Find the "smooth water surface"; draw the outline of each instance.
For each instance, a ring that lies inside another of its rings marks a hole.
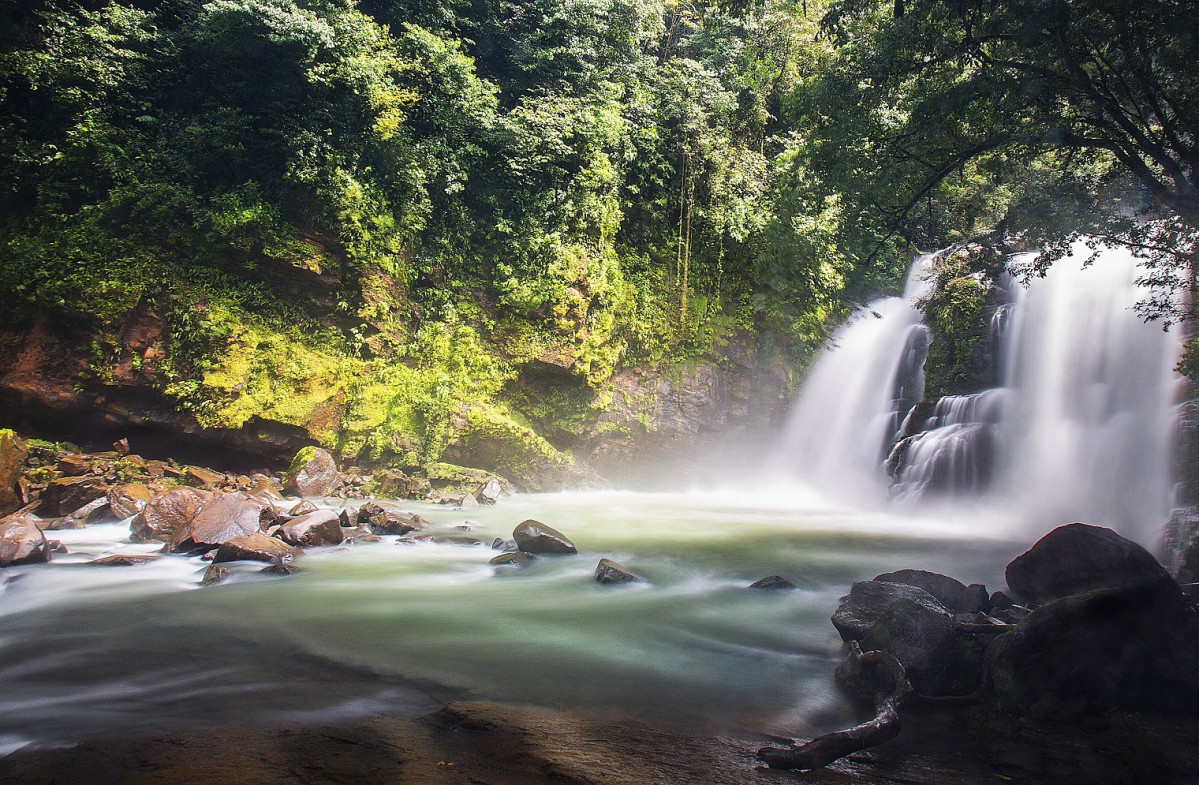
[[[434,532],[463,542],[403,542],[396,538],[307,552],[300,573],[286,577],[260,577],[257,564],[243,564],[225,585],[198,587],[207,562],[175,555],[138,567],[85,566],[83,562],[112,552],[152,552],[152,546],[131,545],[125,524],[54,533],[72,550],[49,565],[9,568],[0,573],[0,750],[227,723],[288,723],[425,711],[451,697],[471,697],[595,711],[699,728],[730,728],[799,735],[834,728],[850,717],[831,680],[841,643],[828,618],[852,582],[902,567],[919,567],[998,587],[1005,563],[1027,546],[957,524],[837,508],[797,491],[770,498],[741,495],[598,493],[506,497],[497,507],[461,511],[418,504],[407,505],[435,523]],[[527,518],[536,518],[568,534],[580,548],[577,556],[543,557],[526,570],[496,569],[490,543]],[[600,586],[592,578],[600,557],[612,558],[648,579],[644,585]],[[778,573],[799,585],[794,591],[747,590],[749,582]]]

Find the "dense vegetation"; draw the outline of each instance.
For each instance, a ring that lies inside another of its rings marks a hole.
[[[472,433],[503,434],[523,462],[566,461],[538,433],[569,433],[593,426],[613,373],[622,366],[676,367],[696,358],[717,359],[728,340],[749,334],[756,357],[799,365],[849,305],[896,283],[913,250],[977,242],[972,258],[991,273],[1001,253],[1086,231],[1146,248],[1149,276],[1166,288],[1148,309],[1177,319],[1177,289],[1188,286],[1196,220],[1196,86],[1194,3],[1036,0],[996,4],[957,0],[717,3],[647,0],[13,0],[0,13],[0,304],[8,312],[90,325],[93,384],[102,384],[121,350],[116,337],[123,319],[140,306],[165,317],[165,345],[137,373],[206,426],[237,428],[253,416],[299,425],[346,456],[412,466],[431,463]],[[543,367],[562,370],[552,389],[528,395],[520,375]]]

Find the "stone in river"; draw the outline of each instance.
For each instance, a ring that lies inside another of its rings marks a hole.
[[[1106,528],[1077,523],[1073,523],[1053,530],[1007,566],[1005,575],[1012,595],[1028,604],[1037,605],[1075,594],[1136,584],[1154,583],[1170,578],[1162,565],[1141,546]]]
[[[220,583],[227,579],[231,573],[229,569],[223,565],[214,563],[207,568],[201,581],[201,585],[208,586]]]
[[[929,571],[913,569],[904,569],[876,576],[873,580],[917,587],[927,592],[939,601],[946,609],[955,610],[961,605],[963,595],[967,587],[956,579]]]
[[[284,482],[284,492],[291,495],[306,496],[325,496],[330,494],[339,483],[339,473],[333,457],[325,450],[315,447],[305,447],[296,454]]]
[[[158,541],[169,543],[173,541],[177,532],[183,530],[204,504],[214,498],[212,493],[188,487],[178,487],[154,497],[130,522],[130,539],[134,542],[143,542]]]
[[[344,538],[338,514],[331,510],[316,510],[312,512],[301,515],[280,527],[279,535],[283,541],[294,546],[308,547],[340,544]]]
[[[51,558],[51,548],[43,533],[34,523],[24,516],[15,516],[10,518],[0,520],[0,567],[49,562]]]
[[[385,502],[368,502],[359,509],[356,522],[368,524],[374,534],[404,535],[425,528],[427,522],[418,515],[404,510],[395,505]]]
[[[606,558],[601,558],[597,566],[594,578],[596,582],[603,584],[642,583],[647,582],[644,578],[634,573],[625,566]]]
[[[507,566],[520,569],[527,567],[537,559],[536,555],[520,552],[507,552],[496,556],[489,560],[489,564],[500,566]]]
[[[502,487],[498,479],[494,478],[490,478],[478,489],[474,495],[479,503],[485,505],[493,505],[497,503],[502,493]]]
[[[794,583],[781,576],[775,575],[771,575],[754,582],[748,586],[748,588],[770,590],[780,590],[793,589],[797,588]]]
[[[123,519],[131,517],[142,511],[154,498],[154,494],[146,485],[139,483],[126,483],[110,487],[107,496],[109,507],[113,516],[118,519]]]
[[[173,545],[178,549],[189,550],[194,548],[207,549],[223,544],[233,538],[257,533],[275,521],[278,515],[272,506],[257,498],[241,492],[221,494],[204,505],[184,528],[176,531]]]
[[[295,548],[261,532],[255,532],[251,534],[235,536],[222,543],[215,556],[214,563],[248,560],[275,563],[289,562],[294,559],[298,552]]]
[[[906,584],[883,581],[860,581],[854,583],[849,594],[841,599],[841,603],[832,617],[832,623],[845,641],[862,639],[871,626],[885,614],[892,604],[900,599],[907,599],[925,606],[931,612],[949,614],[949,610],[933,596],[923,589]]]
[[[157,554],[116,554],[103,557],[87,562],[88,565],[105,566],[137,566],[146,564],[163,558]]]
[[[577,554],[577,548],[567,537],[560,532],[538,521],[530,519],[518,525],[513,532],[513,537],[520,551],[528,553],[551,554]]]

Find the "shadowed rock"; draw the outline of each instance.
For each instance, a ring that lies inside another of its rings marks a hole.
[[[595,573],[595,581],[602,584],[642,583],[647,582],[644,578],[634,573],[624,566],[607,558],[602,558],[598,563]]]
[[[577,553],[577,548],[567,537],[560,532],[538,521],[530,519],[518,525],[513,532],[513,537],[519,550],[527,553],[564,555]]]
[[[841,599],[841,603],[832,617],[832,623],[845,641],[862,639],[872,625],[884,615],[893,603],[901,599],[909,600],[934,613],[948,614],[949,610],[933,596],[923,589],[905,584],[880,581],[860,581],[854,583],[849,594]]]
[[[952,610],[958,609],[967,586],[951,577],[923,570],[911,569],[904,569],[879,575],[873,579],[877,581],[902,584],[922,589],[931,595],[947,609]]]
[[[788,590],[797,588],[794,583],[781,576],[776,575],[772,575],[754,582],[747,587],[753,589],[772,590]]]

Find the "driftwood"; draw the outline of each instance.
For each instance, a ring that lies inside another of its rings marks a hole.
[[[842,675],[849,680],[871,686],[877,715],[872,719],[855,727],[820,736],[800,746],[786,749],[770,747],[759,749],[757,758],[773,769],[818,769],[848,754],[881,744],[899,734],[901,727],[898,709],[915,694],[903,666],[891,654],[880,651],[862,652],[856,641],[851,643],[851,649]]]

